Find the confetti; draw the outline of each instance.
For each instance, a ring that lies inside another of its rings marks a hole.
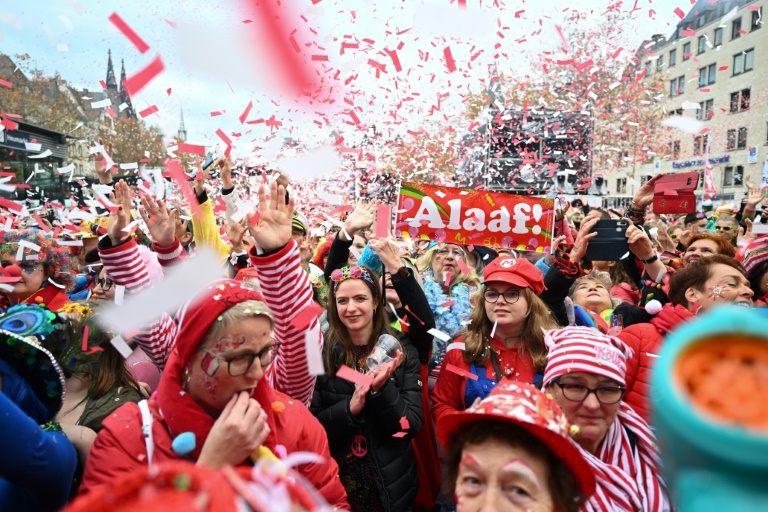
[[[433,328],[427,331],[427,332],[433,336],[438,338],[446,342],[450,341],[451,337],[447,334],[446,333],[435,328]]]
[[[310,326],[312,321],[316,319],[325,309],[316,302],[312,302],[312,304],[297,313],[294,317],[290,319],[290,324],[299,331],[304,331]]]
[[[154,113],[158,112],[159,108],[155,105],[153,105],[139,112],[140,117],[145,118],[150,115]]]
[[[320,376],[325,374],[325,370],[322,357],[322,340],[317,335],[317,331],[308,329],[305,333],[305,346],[308,368],[310,375]]]
[[[130,357],[133,351],[121,336],[117,335],[110,340],[110,344],[117,350],[124,359]]]
[[[158,54],[153,61],[144,68],[130,77],[124,82],[124,86],[130,96],[133,97],[141,91],[145,86],[165,69],[163,62]]]
[[[149,46],[144,41],[116,12],[109,16],[109,20],[136,46],[140,53],[144,54],[149,50]]]
[[[363,374],[354,370],[346,365],[342,365],[336,373],[337,377],[361,386],[370,386],[373,380],[373,374]]]
[[[474,380],[478,380],[478,376],[468,371],[449,363],[446,363],[443,368],[443,369],[451,372],[463,377]]]

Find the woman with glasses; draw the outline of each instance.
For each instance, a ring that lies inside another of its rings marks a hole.
[[[415,457],[411,442],[422,427],[422,386],[418,353],[406,334],[398,337],[404,352],[398,352],[392,360],[375,367],[369,367],[367,358],[382,335],[394,335],[388,323],[378,277],[366,266],[347,266],[333,271],[329,284],[328,307],[329,332],[326,337],[325,358],[326,374],[317,378],[311,409],[325,429],[333,456],[339,465],[339,477],[347,492],[352,511],[407,510],[412,507],[419,487]],[[362,381],[356,384],[338,373],[345,366],[344,370],[358,373]]]
[[[442,363],[446,353],[449,338],[455,336],[469,319],[472,309],[471,297],[480,287],[480,281],[473,267],[468,265],[469,258],[464,248],[458,244],[439,243],[426,252],[420,261],[418,267],[425,270],[422,276],[424,284],[424,291],[435,318],[436,329],[445,335],[433,337],[433,346],[432,357],[429,364],[429,389],[433,389],[442,368]]]
[[[66,292],[74,285],[73,262],[68,251],[62,246],[55,245],[51,236],[35,228],[30,229],[7,231],[0,236],[0,262],[2,266],[3,285],[0,290],[3,300],[0,300],[0,310],[16,304],[25,303],[44,305],[50,310],[56,311],[69,302]]]
[[[313,452],[323,458],[300,466],[298,471],[316,487],[329,503],[342,508],[346,507],[345,494],[337,476],[339,468],[331,458],[323,428],[299,399],[279,391],[283,389],[296,391],[309,373],[306,365],[305,338],[321,340],[316,320],[311,320],[305,331],[298,331],[290,324],[311,302],[312,291],[306,273],[301,269],[298,247],[291,237],[293,199],[286,205],[284,189],[273,182],[270,188],[271,201],[267,200],[263,185],[259,190],[259,223],[249,225],[260,256],[253,247],[250,257],[259,269],[264,295],[238,281],[224,280],[214,282],[180,308],[175,318],[175,339],[157,390],[148,402],[124,405],[105,420],[88,457],[81,492],[87,492],[97,486],[122,478],[133,470],[153,463],[184,458],[214,469],[230,466],[245,466],[262,460],[271,461],[295,452]]]
[[[443,370],[440,374],[432,395],[433,401],[432,411],[436,421],[449,412],[465,410],[477,400],[485,398],[501,379],[505,378],[531,384],[541,381],[541,375],[546,364],[546,349],[544,343],[543,330],[556,328],[557,324],[544,304],[538,296],[544,289],[543,278],[540,271],[525,259],[497,258],[485,268],[482,292],[476,295],[474,309],[465,328],[450,346],[443,363]]]
[[[597,483],[596,491],[588,501],[583,510],[612,512],[621,511],[661,512],[671,510],[667,491],[662,475],[658,448],[651,427],[622,400],[626,391],[627,360],[632,351],[620,340],[586,327],[569,327],[546,333],[549,356],[544,379],[546,389],[564,413],[569,423],[578,429],[574,441],[594,472]]]

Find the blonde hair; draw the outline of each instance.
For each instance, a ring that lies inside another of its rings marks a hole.
[[[525,314],[525,322],[522,336],[523,342],[519,344],[518,348],[521,355],[527,353],[531,357],[535,371],[543,371],[547,363],[547,351],[544,339],[544,330],[555,329],[559,327],[557,323],[552,317],[545,303],[529,288],[520,289],[521,296],[525,298],[528,304],[528,308]],[[493,325],[487,316],[485,308],[484,290],[481,288],[474,297],[475,306],[472,310],[470,317],[470,323],[463,329],[465,348],[463,355],[466,362],[484,366],[488,359],[490,349],[487,344]]]
[[[468,273],[458,272],[452,275],[448,288],[451,289],[458,284],[464,283],[471,288],[479,289],[482,283],[473,266],[469,265],[469,255],[464,247],[456,244],[437,244],[425,253],[418,262],[418,268],[422,272],[432,271],[432,265],[435,253],[446,245],[454,245],[462,251],[464,261],[467,265]],[[433,279],[437,282],[442,284],[438,276],[433,275]]]
[[[222,313],[213,323],[200,344],[202,346],[212,339],[220,337],[223,332],[230,328],[235,324],[241,321],[258,316],[265,316],[270,322],[272,330],[274,327],[274,318],[272,313],[264,302],[253,300],[246,300],[236,305]]]

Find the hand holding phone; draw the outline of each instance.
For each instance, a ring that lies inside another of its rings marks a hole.
[[[611,219],[609,220],[599,220],[589,232],[597,234],[589,242],[586,252],[586,258],[591,261],[619,261],[629,254],[629,247],[626,236],[626,232],[629,227],[630,221],[623,219],[615,220]]]

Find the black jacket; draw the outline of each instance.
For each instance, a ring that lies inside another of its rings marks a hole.
[[[355,434],[360,428],[365,435],[368,449],[382,502],[387,511],[404,511],[412,507],[418,488],[417,470],[411,440],[422,427],[422,389],[418,353],[405,335],[400,340],[405,352],[403,363],[395,370],[387,383],[375,394],[366,396],[366,404],[361,414],[355,418],[350,412],[349,403],[355,388],[353,384],[341,378],[324,375],[317,378],[313,398],[310,409],[326,430],[331,454],[340,466],[349,450]],[[341,353],[341,345],[335,341],[326,345],[338,359]],[[401,428],[401,420],[404,416],[410,425],[407,430]],[[405,430],[407,435],[399,438],[392,436]]]

